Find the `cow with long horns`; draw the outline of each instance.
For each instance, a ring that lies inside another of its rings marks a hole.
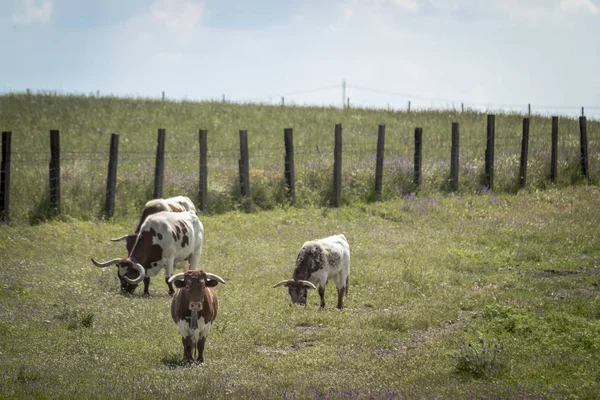
[[[184,359],[187,362],[195,361],[203,363],[203,353],[206,339],[210,331],[211,326],[217,315],[218,307],[218,301],[216,292],[213,288],[219,283],[226,283],[221,277],[211,273],[207,273],[202,270],[198,271],[189,270],[175,275],[169,279],[177,288],[171,302],[171,313],[172,319],[177,325],[182,338],[182,343],[184,351]],[[196,357],[193,356],[196,351]]]
[[[292,303],[306,305],[308,289],[317,289],[321,300],[320,304],[321,308],[325,308],[325,286],[330,279],[334,280],[338,294],[337,309],[343,309],[343,296],[348,294],[350,263],[350,250],[348,242],[343,234],[339,234],[321,239],[305,242],[302,247],[297,257],[296,265],[292,279],[284,280],[277,283],[273,287],[284,286],[288,288]]]
[[[93,264],[102,268],[117,264],[119,278],[131,286],[127,293],[132,293],[140,282],[144,281],[144,295],[149,295],[149,290],[150,277],[155,276],[164,266],[165,270],[165,281],[169,288],[170,296],[175,292],[170,281],[175,263],[183,261],[189,261],[189,269],[196,270],[202,250],[204,227],[194,212],[167,212],[163,211],[148,216],[142,225],[135,243],[127,258],[117,258],[101,263],[92,259]]]
[[[161,199],[153,199],[147,202],[145,205],[139,220],[133,233],[127,234],[110,240],[114,242],[125,240],[126,244],[127,254],[130,254],[137,239],[137,237],[143,224],[148,216],[162,211],[181,212],[189,211],[195,213],[197,212],[194,204],[191,199],[185,196],[176,196],[171,198]]]

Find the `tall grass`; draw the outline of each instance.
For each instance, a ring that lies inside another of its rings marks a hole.
[[[249,132],[252,199],[258,209],[273,209],[285,205],[283,168],[284,152],[283,129],[294,127],[294,139],[298,206],[327,206],[332,199],[333,129],[336,123],[343,124],[343,182],[342,197],[345,205],[374,200],[374,174],[378,124],[386,124],[386,141],[383,199],[389,200],[417,191],[413,181],[414,127],[423,127],[423,172],[421,192],[427,194],[448,190],[451,122],[459,122],[461,135],[459,183],[461,193],[481,192],[486,129],[486,115],[471,111],[420,111],[414,112],[367,109],[341,109],[330,107],[304,107],[212,102],[186,102],[76,96],[10,94],[0,96],[0,129],[13,131],[12,214],[14,220],[34,222],[47,217],[49,142],[49,129],[59,129],[61,133],[61,164],[63,213],[80,218],[94,218],[101,215],[104,198],[110,136],[113,131],[120,134],[116,217],[122,217],[134,212],[152,195],[157,128],[166,128],[166,159],[165,196],[180,194],[196,199],[198,190],[198,128],[208,129],[208,168],[209,214],[241,208],[237,173],[239,154],[238,133],[241,128]],[[517,192],[522,122],[522,114],[499,114],[496,119],[496,141],[495,192]],[[551,118],[533,115],[531,119],[528,172],[528,189],[541,189],[549,187]],[[558,180],[556,185],[562,187],[580,182],[579,167],[579,129],[577,119],[565,118],[560,119]],[[600,179],[600,121],[588,121],[591,184],[597,184]]]

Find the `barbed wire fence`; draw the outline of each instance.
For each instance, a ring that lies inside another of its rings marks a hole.
[[[114,208],[125,214],[138,211],[145,201],[153,197],[182,194],[201,202],[199,209],[217,211],[243,207],[241,182],[247,175],[249,187],[255,189],[248,197],[262,208],[272,207],[274,202],[286,202],[287,173],[284,139],[281,143],[259,148],[248,148],[249,169],[243,171],[239,162],[243,157],[240,147],[207,149],[208,197],[199,200],[199,163],[200,149],[195,147],[188,151],[130,151],[119,154],[118,171],[115,175]],[[18,185],[7,186],[3,178],[0,200],[5,223],[10,212],[5,201],[8,190],[20,210],[19,219],[28,218],[32,223],[54,213],[81,216],[83,209],[88,217],[108,212],[105,200],[110,191],[107,184],[107,167],[111,156],[110,151],[79,150],[42,152],[14,149],[10,155],[13,176]],[[342,146],[343,166],[339,182],[335,183],[334,162],[334,144],[330,141],[295,146],[293,156],[300,202],[309,197],[321,197],[319,205],[337,205],[331,196],[331,184],[341,186],[342,198],[372,199],[380,138],[374,132],[355,136]],[[394,135],[389,131],[381,162],[383,169],[384,191],[397,196],[422,190],[437,191],[446,187],[452,167],[451,150],[452,143],[450,135],[423,135],[418,161],[415,151],[416,142],[408,135]],[[523,137],[511,131],[502,131],[494,140],[495,160],[488,161],[486,138],[479,129],[467,128],[460,133],[460,161],[456,168],[460,169],[460,187],[469,191],[487,189],[503,191],[518,188]],[[573,134],[574,126],[568,126],[571,134],[563,135],[551,147],[558,149],[549,166],[549,141],[546,135],[533,135],[529,138],[528,185],[532,187],[544,187],[547,183],[568,185],[581,176],[597,180],[600,173],[600,129],[593,129],[584,136]],[[156,180],[158,152],[164,157],[162,180]],[[486,178],[491,161],[497,177],[494,189]],[[592,168],[583,167],[582,160],[592,160]],[[8,132],[3,132],[3,172],[5,167],[4,138]],[[415,182],[417,162],[419,166],[419,181]]]

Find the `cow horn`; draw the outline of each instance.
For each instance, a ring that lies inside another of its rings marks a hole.
[[[224,279],[223,279],[217,275],[210,273],[206,273],[206,275],[207,279],[214,280],[219,282],[223,284],[225,283]]]
[[[275,288],[283,285],[287,286],[290,282],[293,282],[293,280],[283,280],[279,282],[272,287]]]
[[[168,283],[172,283],[177,280],[184,280],[184,272],[182,272],[174,275],[169,278]]]
[[[121,241],[127,239],[127,237],[130,235],[128,234],[125,235],[117,238],[114,238],[110,239],[110,241],[115,242]]]
[[[108,267],[108,266],[116,264],[122,260],[120,258],[116,258],[103,263],[99,263],[92,258],[91,259],[92,263],[96,266],[101,268]]]
[[[308,288],[309,289],[317,289],[317,288],[312,282],[304,280],[298,280],[297,282],[302,285]]]
[[[137,278],[133,279],[128,278],[125,274],[123,277],[129,284],[135,285],[140,283],[145,277],[145,271],[143,267],[139,264],[138,263],[134,263],[133,265],[133,269],[137,270],[139,274]]]

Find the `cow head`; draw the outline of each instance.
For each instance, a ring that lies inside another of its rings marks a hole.
[[[138,263],[128,258],[117,258],[103,263],[99,263],[92,258],[92,263],[98,267],[103,268],[113,265],[117,265],[117,270],[121,285],[121,291],[132,295],[138,284],[144,280],[146,273],[144,268]]]
[[[284,280],[274,285],[273,288],[281,286],[287,287],[293,304],[306,305],[307,299],[307,295],[308,289],[316,289],[315,285],[309,281],[305,280],[298,280],[291,279],[287,280]]]
[[[177,274],[171,277],[168,282],[173,284],[184,292],[186,297],[189,302],[189,309],[192,311],[201,311],[206,288],[215,286],[219,283],[226,283],[221,277],[211,273],[207,273],[202,270],[198,271],[192,270],[188,270]]]

